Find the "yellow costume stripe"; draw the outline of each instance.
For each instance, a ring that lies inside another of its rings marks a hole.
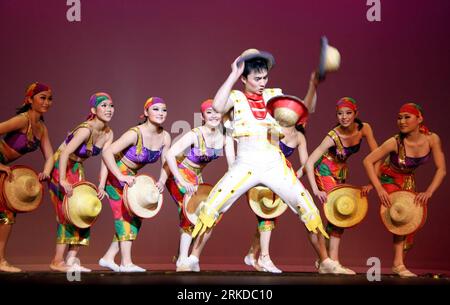
[[[217,210],[220,210],[224,203],[233,195],[235,190],[240,188],[240,186],[246,182],[250,177],[252,174],[251,170],[250,172],[249,170],[246,175],[236,184],[224,199],[219,205]]]

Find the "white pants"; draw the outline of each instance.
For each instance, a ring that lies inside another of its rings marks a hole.
[[[215,186],[209,195],[205,205],[210,211],[213,210],[218,214],[226,212],[239,197],[244,194],[251,188],[258,185],[264,185],[276,193],[297,215],[300,209],[301,214],[319,213],[310,194],[296,177],[292,169],[287,166],[281,151],[267,142],[257,142],[255,143],[239,143],[237,153],[237,157],[231,168]]]

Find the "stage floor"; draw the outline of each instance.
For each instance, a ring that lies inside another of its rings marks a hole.
[[[393,275],[381,275],[380,281],[368,281],[366,274],[358,274],[354,276],[342,275],[322,275],[310,272],[285,272],[278,274],[248,271],[203,271],[198,273],[188,272],[162,271],[150,271],[142,273],[119,273],[95,270],[89,273],[70,274],[44,271],[35,271],[12,274],[0,273],[0,284],[62,285],[175,285],[179,286],[186,285],[236,285],[240,286],[251,285],[450,285],[450,278],[444,275],[428,274],[413,278],[403,279]]]

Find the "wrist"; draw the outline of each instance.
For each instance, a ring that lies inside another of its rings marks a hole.
[[[379,186],[375,186],[376,191],[379,192],[383,192],[384,190],[384,189],[380,184]]]

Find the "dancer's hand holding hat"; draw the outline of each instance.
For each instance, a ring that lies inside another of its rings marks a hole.
[[[11,168],[9,166],[2,164],[0,164],[0,172],[2,172],[6,173],[6,174],[9,180],[10,178],[11,180]]]
[[[122,183],[126,183],[129,187],[133,186],[133,185],[135,182],[135,176],[123,175],[121,175],[118,180]]]
[[[71,197],[73,193],[73,188],[71,183],[70,183],[66,180],[60,180],[60,182],[59,183],[64,190],[67,197]]]

